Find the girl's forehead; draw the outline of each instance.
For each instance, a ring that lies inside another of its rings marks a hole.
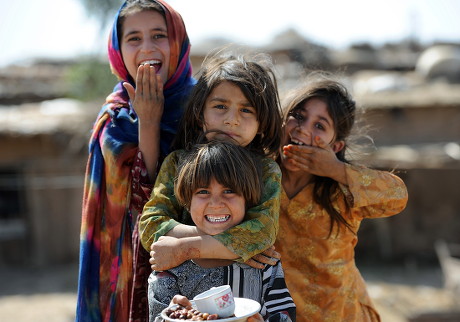
[[[291,111],[298,112],[306,112],[304,113],[308,112],[307,105],[307,101],[304,101],[297,105],[292,108]]]
[[[222,99],[230,100],[247,101],[248,99],[243,91],[239,85],[232,81],[225,80],[215,85],[209,93],[208,98],[218,97]]]
[[[130,27],[137,28],[142,27],[146,27],[151,28],[152,26],[160,28],[166,29],[166,21],[164,17],[161,12],[154,10],[141,10],[134,12],[130,13],[125,16],[122,22],[123,29]],[[147,24],[147,26],[143,25]]]
[[[317,111],[321,111],[326,113],[329,114],[329,109],[328,105],[326,101],[318,97],[312,97],[308,99],[299,104],[295,109],[306,111],[313,111],[313,110]]]
[[[328,105],[325,101],[320,98],[314,98],[311,98],[304,102],[299,104],[290,111],[295,112],[299,112],[325,119],[332,124],[333,123],[333,119],[330,113]]]

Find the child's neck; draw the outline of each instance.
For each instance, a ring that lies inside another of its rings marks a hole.
[[[312,181],[314,175],[308,174],[310,173],[294,172],[288,171],[282,167],[282,183],[283,189],[289,199],[293,198],[307,185]]]
[[[203,268],[213,268],[217,267],[228,266],[234,263],[235,262],[231,260],[221,259],[204,259],[198,258],[196,259],[192,259],[193,262],[199,266]]]

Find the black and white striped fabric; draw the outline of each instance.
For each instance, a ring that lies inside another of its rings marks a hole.
[[[244,264],[240,264],[236,263],[230,266],[225,266],[225,271],[224,284],[229,284],[235,297],[241,297],[253,299],[261,304],[261,309],[260,313],[266,320],[273,321],[290,321],[288,320],[283,320],[281,316],[277,313],[285,313],[295,322],[295,306],[286,285],[284,278],[284,274],[280,261],[275,266],[267,265],[262,270],[256,269]]]
[[[283,269],[279,261],[276,266],[265,265],[264,269],[256,269],[244,264],[237,263],[227,266],[212,268],[203,268],[190,261],[188,261],[177,267],[163,272],[152,272],[149,278],[149,288],[148,295],[150,315],[150,321],[154,321],[161,311],[168,306],[173,296],[180,293],[190,299],[196,295],[212,287],[229,284],[235,297],[239,297],[253,299],[261,304],[260,314],[264,317],[265,321],[296,321],[295,305],[286,286]]]

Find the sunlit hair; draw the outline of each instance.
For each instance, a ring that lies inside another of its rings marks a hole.
[[[343,162],[350,163],[346,158],[346,151],[348,144],[347,140],[351,133],[356,117],[356,104],[346,87],[331,75],[324,72],[316,72],[309,76],[303,86],[291,92],[286,99],[286,103],[283,107],[283,129],[291,113],[302,108],[306,102],[313,98],[319,99],[326,104],[328,113],[332,120],[335,134],[334,141],[343,141],[344,145],[343,149],[336,153],[337,158]],[[314,189],[313,193],[315,202],[321,205],[329,214],[331,218],[330,235],[336,223],[339,228],[342,223],[353,232],[351,225],[346,220],[333,206],[333,199],[336,198],[335,194],[338,189],[338,183],[333,179],[326,177],[314,176]]]
[[[166,19],[164,10],[160,4],[155,1],[149,0],[127,0],[125,6],[121,9],[118,20],[117,24],[117,28],[120,32],[118,34],[118,41],[121,45],[121,38],[123,34],[123,25],[126,18],[128,16],[135,14],[139,12],[148,11],[154,11],[158,12]]]
[[[232,190],[237,194],[245,198],[247,208],[251,207],[259,203],[262,191],[262,183],[260,166],[258,162],[259,157],[245,148],[231,142],[214,140],[204,144],[196,144],[191,150],[186,152],[186,156],[181,161],[179,165],[178,174],[175,180],[175,196],[180,204],[189,209],[193,194],[200,188],[208,187],[213,178],[222,185]]]
[[[215,87],[225,81],[231,82],[239,87],[246,98],[256,110],[257,119],[259,123],[259,132],[247,147],[251,150],[264,155],[277,155],[281,137],[281,126],[282,122],[278,92],[276,79],[271,58],[265,54],[244,54],[234,55],[230,52],[225,53],[219,51],[204,60],[198,81],[193,90],[182,118],[182,122],[173,148],[180,149],[186,148],[190,144],[194,144],[203,132],[205,101]]]

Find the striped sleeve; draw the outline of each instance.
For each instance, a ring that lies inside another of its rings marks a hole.
[[[259,313],[263,316],[265,321],[272,322],[285,322],[296,321],[296,308],[285,282],[283,269],[279,261],[275,266],[267,265],[262,270],[253,268],[245,264],[235,263],[224,268],[224,284],[230,284],[234,297],[242,297],[251,299],[260,303],[261,309]]]
[[[226,267],[225,272],[224,280],[224,284],[228,284],[231,286],[234,297],[239,297],[248,298],[256,301],[260,303],[261,301],[263,285],[262,283],[261,270],[250,267],[244,264],[234,263],[233,265]]]
[[[285,282],[283,269],[280,260],[275,266],[266,265],[263,271],[263,295],[260,314],[264,317],[265,321],[296,321],[296,307]]]

